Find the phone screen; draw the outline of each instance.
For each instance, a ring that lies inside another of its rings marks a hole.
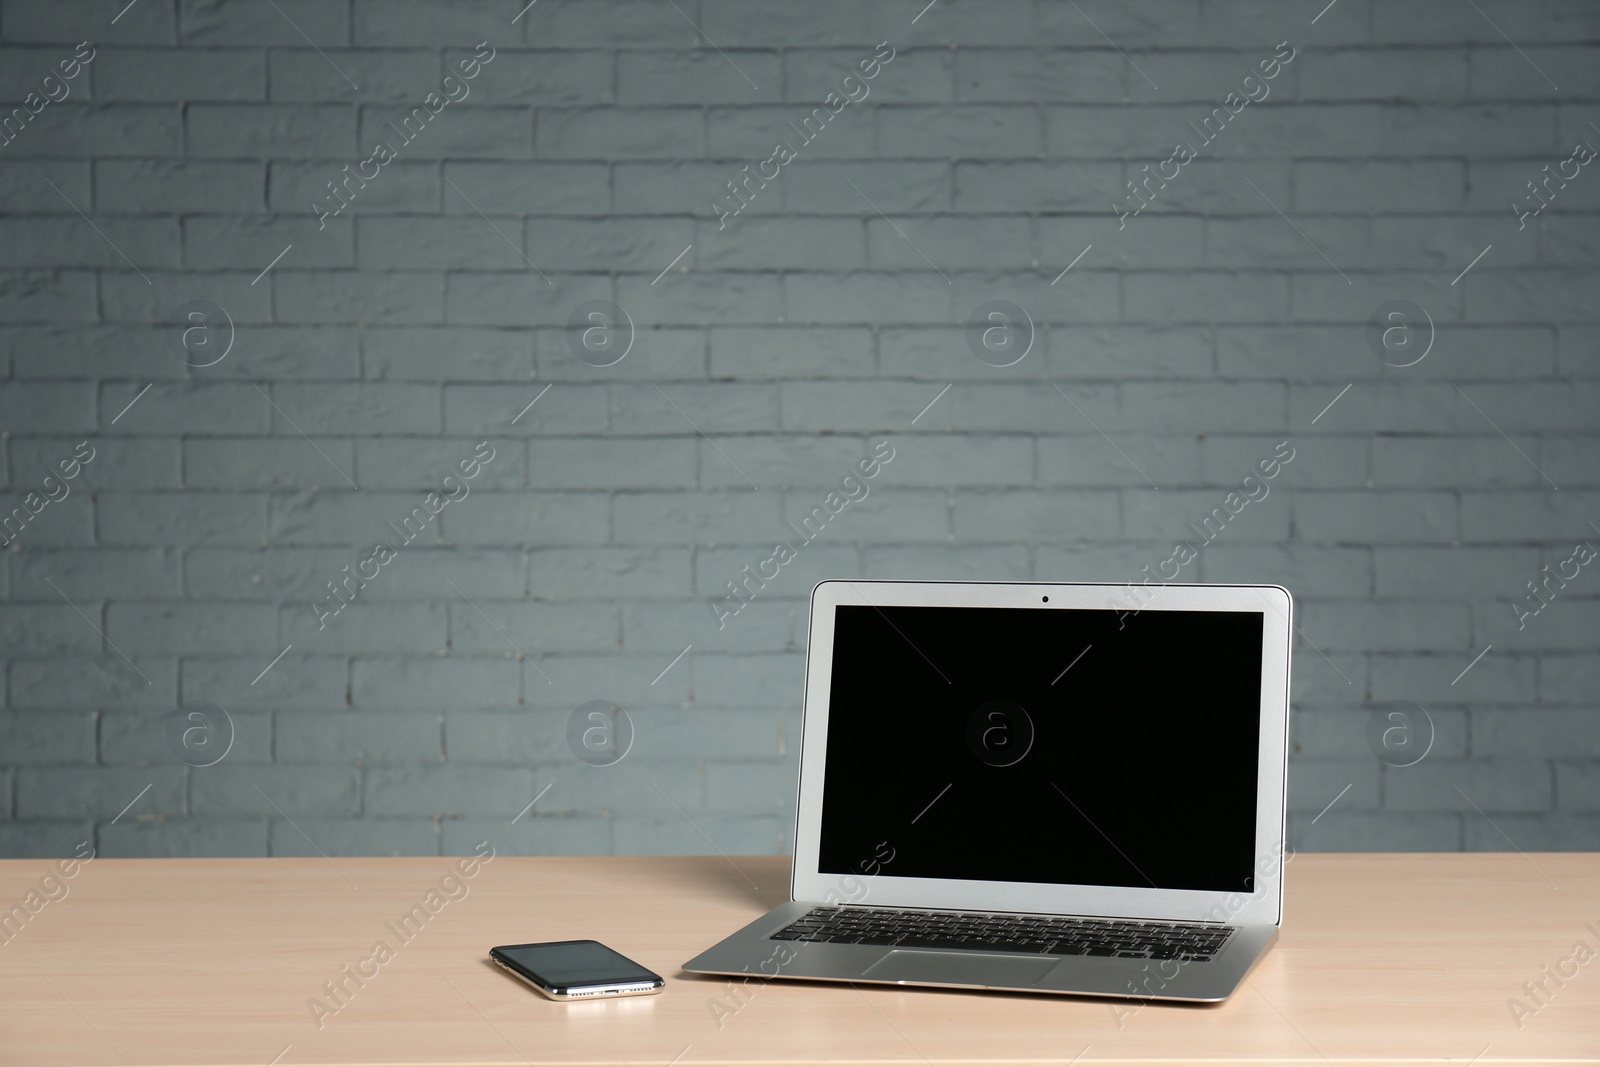
[[[493,953],[520,968],[543,985],[553,989],[588,985],[636,983],[659,981],[658,976],[604,945],[591,939],[499,947]]]

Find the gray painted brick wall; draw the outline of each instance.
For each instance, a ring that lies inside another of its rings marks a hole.
[[[12,119],[0,155],[0,491],[26,517],[0,567],[0,856],[63,855],[87,838],[108,855],[453,853],[483,838],[529,853],[774,852],[790,847],[807,593],[821,577],[1135,580],[1281,440],[1296,456],[1183,575],[1191,581],[1281,581],[1298,595],[1290,840],[1302,849],[1600,849],[1600,570],[1586,566],[1519,628],[1527,585],[1600,536],[1600,175],[1587,165],[1545,187],[1549,205],[1520,223],[1512,201],[1600,135],[1600,6],[1575,0],[1311,0],[893,0],[680,0],[495,0],[140,0],[0,0],[0,94]],[[719,630],[713,604],[881,438],[897,450],[870,488]],[[494,459],[335,616],[326,583],[364,559],[482,441]],[[495,50],[468,85],[333,215],[329,184],[360,164],[482,41]],[[1294,58],[1133,216],[1129,188],[1164,161],[1281,41]],[[735,214],[731,191],[882,43],[894,58]],[[591,767],[568,747],[569,716],[593,699],[627,709],[635,737],[622,762]],[[1003,369],[975,357],[965,324],[990,299],[1019,304],[1033,324],[1027,357]],[[1431,749],[1412,767],[1367,740],[1375,715],[1431,721]],[[1372,347],[1368,320],[1392,301],[1409,302],[1411,347]],[[587,301],[620,304],[632,329],[590,338],[624,359],[580,346]],[[85,441],[94,455],[34,517],[23,501]],[[70,81],[44,80],[86,40],[94,54]]]

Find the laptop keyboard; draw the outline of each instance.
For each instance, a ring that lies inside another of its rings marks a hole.
[[[1037,916],[963,913],[850,907],[817,907],[770,937],[776,940],[1035,954],[1167,959],[1189,962],[1210,961],[1234,932],[1228,927]]]

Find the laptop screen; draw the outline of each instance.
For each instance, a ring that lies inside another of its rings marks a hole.
[[[1235,892],[1253,890],[1264,623],[1260,612],[961,607],[837,606],[818,865],[823,873]]]

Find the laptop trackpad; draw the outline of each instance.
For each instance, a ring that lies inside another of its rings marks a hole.
[[[862,973],[862,978],[879,981],[918,982],[1013,988],[1034,986],[1061,961],[1056,958],[1039,958],[967,952],[946,952],[934,950],[897,950],[890,952]]]

